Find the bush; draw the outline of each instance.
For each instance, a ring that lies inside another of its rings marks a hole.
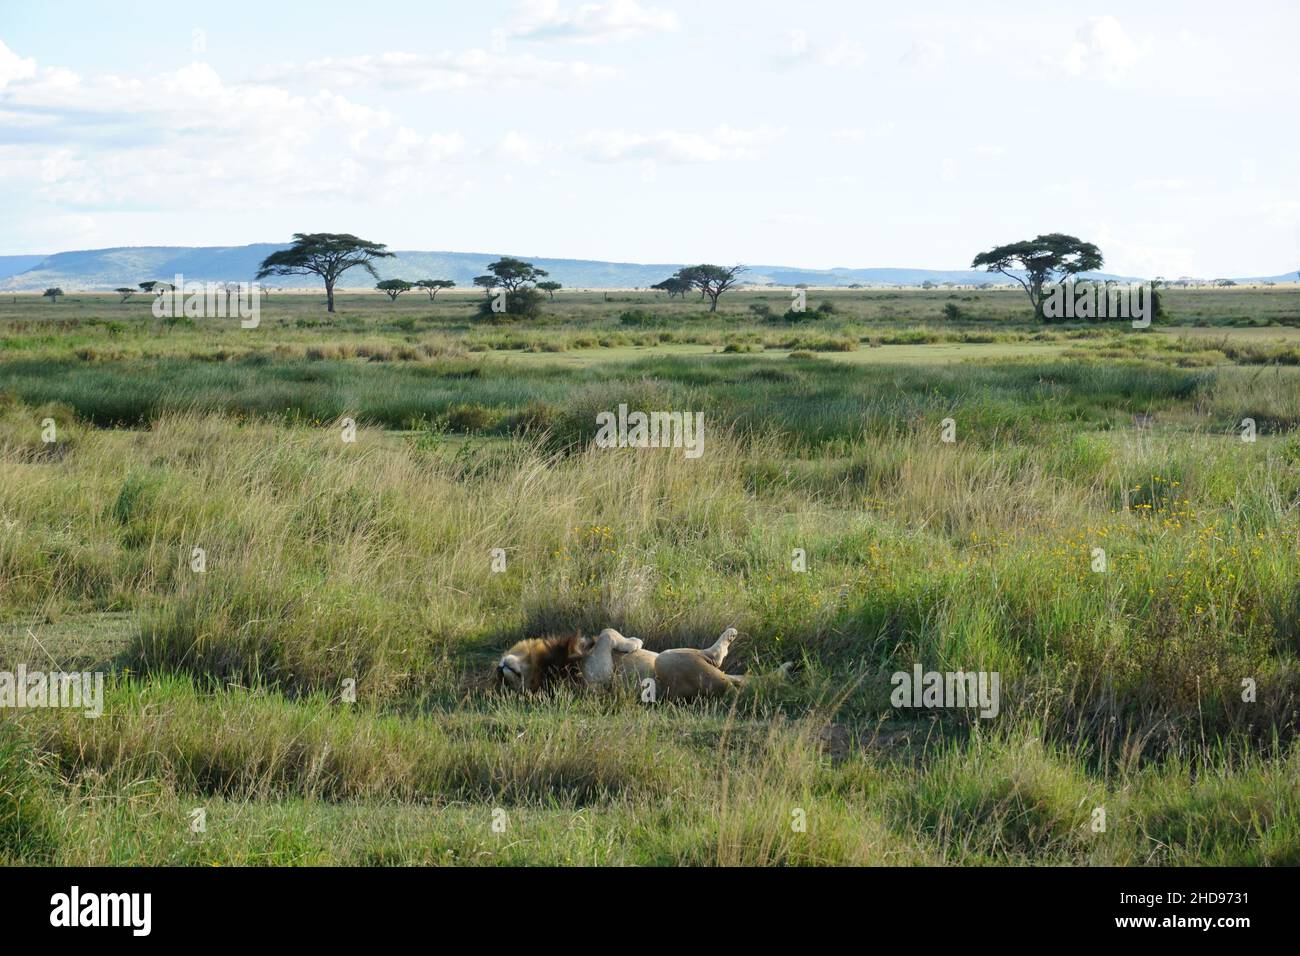
[[[636,309],[625,311],[619,315],[620,324],[631,327],[641,327],[659,324],[660,318],[655,314],[645,310]]]
[[[528,404],[513,417],[510,423],[511,430],[522,433],[550,431],[559,424],[562,416],[560,411],[556,406],[541,400],[534,400]]]
[[[543,304],[546,298],[542,293],[532,287],[527,287],[505,293],[504,301],[505,312],[495,312],[492,305],[497,301],[498,295],[495,291],[478,302],[477,310],[478,318],[489,321],[532,320],[541,317]]]
[[[956,303],[950,302],[944,305],[943,314],[945,319],[949,321],[957,321],[965,317],[965,313]]]
[[[449,409],[446,418],[447,425],[452,431],[473,433],[484,431],[494,426],[498,421],[500,417],[496,411],[476,403],[456,405]]]

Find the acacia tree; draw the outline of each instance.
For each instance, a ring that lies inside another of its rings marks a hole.
[[[124,303],[135,294],[137,290],[129,287],[121,287],[114,290],[117,294],[122,295],[121,302]]]
[[[150,280],[138,283],[139,288],[144,292],[160,295],[168,288],[168,284],[157,280]]]
[[[534,284],[540,279],[547,277],[549,273],[525,261],[511,257],[503,257],[487,265],[488,271],[508,293],[514,293],[526,286]],[[481,276],[474,280],[476,284],[484,285],[478,281],[489,277]]]
[[[487,265],[488,273],[474,278],[474,283],[484,288],[488,297],[479,303],[479,316],[486,319],[495,319],[503,315],[519,318],[536,318],[541,312],[541,295],[534,286],[538,280],[546,277],[548,273],[523,260],[511,257],[503,257]],[[504,289],[504,309],[499,311],[493,306],[492,291],[499,288]]]
[[[443,289],[452,288],[457,284],[454,281],[445,279],[424,279],[416,282],[415,287],[425,290],[427,293],[431,302],[435,301],[437,292]]]
[[[64,293],[62,289],[58,287],[50,287],[45,290],[43,297],[48,298],[52,304],[56,303],[58,297],[64,295]]]
[[[295,233],[290,248],[278,251],[265,258],[255,277],[259,280],[271,276],[302,275],[313,274],[321,277],[325,284],[328,313],[334,313],[334,287],[340,276],[348,270],[359,266],[377,280],[378,274],[373,264],[375,260],[394,256],[383,244],[364,240],[350,234],[313,233],[309,234]]]
[[[699,281],[699,266],[683,267],[675,273],[673,278],[680,282],[685,283],[687,290],[692,289],[699,289],[701,301],[705,298],[706,294],[702,284]]]
[[[562,288],[562,284],[555,281],[544,281],[537,284],[537,288],[547,292],[551,300],[554,300],[554,293]]]
[[[707,297],[710,301],[710,312],[715,312],[719,296],[735,284],[741,274],[746,271],[746,267],[738,264],[729,268],[710,264],[702,264],[679,270],[675,277],[700,290],[702,297]]]
[[[392,279],[379,282],[376,286],[377,290],[388,295],[393,303],[403,293],[412,289],[413,287],[412,283],[399,279]]]
[[[977,255],[972,262],[971,268],[983,268],[989,272],[997,272],[1015,280],[1024,288],[1031,302],[1036,320],[1047,321],[1043,309],[1044,298],[1043,286],[1047,283],[1061,282],[1068,276],[1099,269],[1105,263],[1098,247],[1072,236],[1056,233],[1038,236],[1034,239],[1003,245]],[[1017,272],[1024,272],[1023,279]]]
[[[670,298],[680,296],[684,298],[685,294],[693,288],[693,284],[679,275],[675,275],[667,279],[653,285],[650,288],[655,290],[666,291]]]

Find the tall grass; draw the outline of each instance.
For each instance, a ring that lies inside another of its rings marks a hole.
[[[1288,368],[1194,368],[1126,348],[1127,357],[1099,357],[1110,344],[1083,339],[1085,358],[961,365],[853,365],[824,357],[630,356],[575,368],[505,364],[470,354],[466,339],[430,320],[446,341],[405,357],[392,337],[360,322],[355,334],[280,341],[281,352],[232,352],[217,362],[82,325],[22,343],[0,364],[0,664],[76,661],[111,671],[105,718],[95,721],[53,710],[0,720],[0,859],[21,862],[887,864],[1300,863],[1300,377]],[[779,661],[798,662],[789,682],[768,681],[727,702],[646,707],[630,695],[500,698],[484,677],[502,648],[523,637],[615,626],[653,648],[707,644],[727,625],[742,632],[728,667],[765,672]],[[1003,678],[1000,716],[894,710],[889,675],[920,662],[928,670],[997,670]],[[705,455],[687,460],[680,449],[596,449],[595,414],[623,403],[705,413]],[[198,840],[187,813],[204,805],[218,825]],[[207,359],[228,346],[218,334],[195,348]],[[718,326],[708,332],[746,342],[756,332]],[[1260,426],[1254,443],[1239,441],[1241,418]],[[957,441],[940,441],[940,421],[956,421]],[[75,348],[122,348],[122,354],[68,355]],[[355,443],[343,441],[345,416],[359,422]],[[505,810],[505,833],[492,830],[492,810]]]

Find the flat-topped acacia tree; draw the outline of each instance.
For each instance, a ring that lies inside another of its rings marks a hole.
[[[1104,263],[1103,257],[1097,246],[1065,234],[1044,234],[1033,239],[1000,246],[975,256],[971,268],[984,268],[989,272],[998,272],[1020,283],[1027,293],[1038,321],[1045,321],[1043,287],[1045,283],[1062,281],[1068,276],[1099,269]],[[1012,271],[1018,268],[1024,272],[1024,278]]]
[[[671,299],[675,296],[685,297],[685,294],[694,288],[693,283],[677,274],[649,287],[654,290],[666,291]]]
[[[413,284],[407,281],[399,279],[392,279],[379,282],[376,286],[377,290],[386,294],[390,297],[390,300],[395,302],[399,295],[413,288]]]
[[[486,266],[490,275],[475,277],[475,283],[491,288],[484,283],[479,283],[479,279],[495,278],[498,285],[504,287],[508,293],[514,293],[529,285],[536,284],[539,279],[545,278],[550,274],[545,270],[541,269],[528,262],[512,257],[504,256]]]
[[[738,280],[739,276],[747,270],[743,265],[724,267],[712,264],[702,264],[681,269],[669,281],[676,280],[689,288],[694,287],[700,290],[702,298],[707,297],[710,301],[710,312],[716,312],[718,298]],[[661,287],[667,288],[666,283],[660,283]]]
[[[443,289],[453,288],[456,284],[454,281],[445,279],[425,279],[415,282],[415,287],[426,291],[431,302],[435,301],[437,292]]]
[[[535,288],[536,283],[548,276],[548,272],[520,259],[505,256],[487,265],[488,273],[474,278],[473,283],[483,288],[488,297],[480,302],[478,308],[480,318],[493,320],[505,315],[513,318],[534,319],[540,315],[542,295]],[[494,292],[499,289],[504,290],[504,309],[499,315],[494,305]]]
[[[393,257],[384,244],[364,240],[349,234],[314,233],[310,234],[295,233],[290,248],[273,253],[264,259],[255,278],[260,280],[269,276],[303,275],[312,274],[320,276],[324,281],[327,297],[327,312],[334,313],[334,287],[340,276],[349,269],[360,266],[377,280],[379,276],[373,264],[376,259]]]

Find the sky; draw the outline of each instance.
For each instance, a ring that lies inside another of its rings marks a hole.
[[[1002,3],[667,0],[311,3],[0,0],[0,254],[42,253],[125,245],[224,245],[287,241],[293,232],[348,232],[401,248],[663,263],[702,261],[807,267],[965,268],[982,249],[1048,232],[1068,232],[1101,246],[1110,273],[1167,277],[1272,275],[1300,269],[1300,6],[1285,2]]]

